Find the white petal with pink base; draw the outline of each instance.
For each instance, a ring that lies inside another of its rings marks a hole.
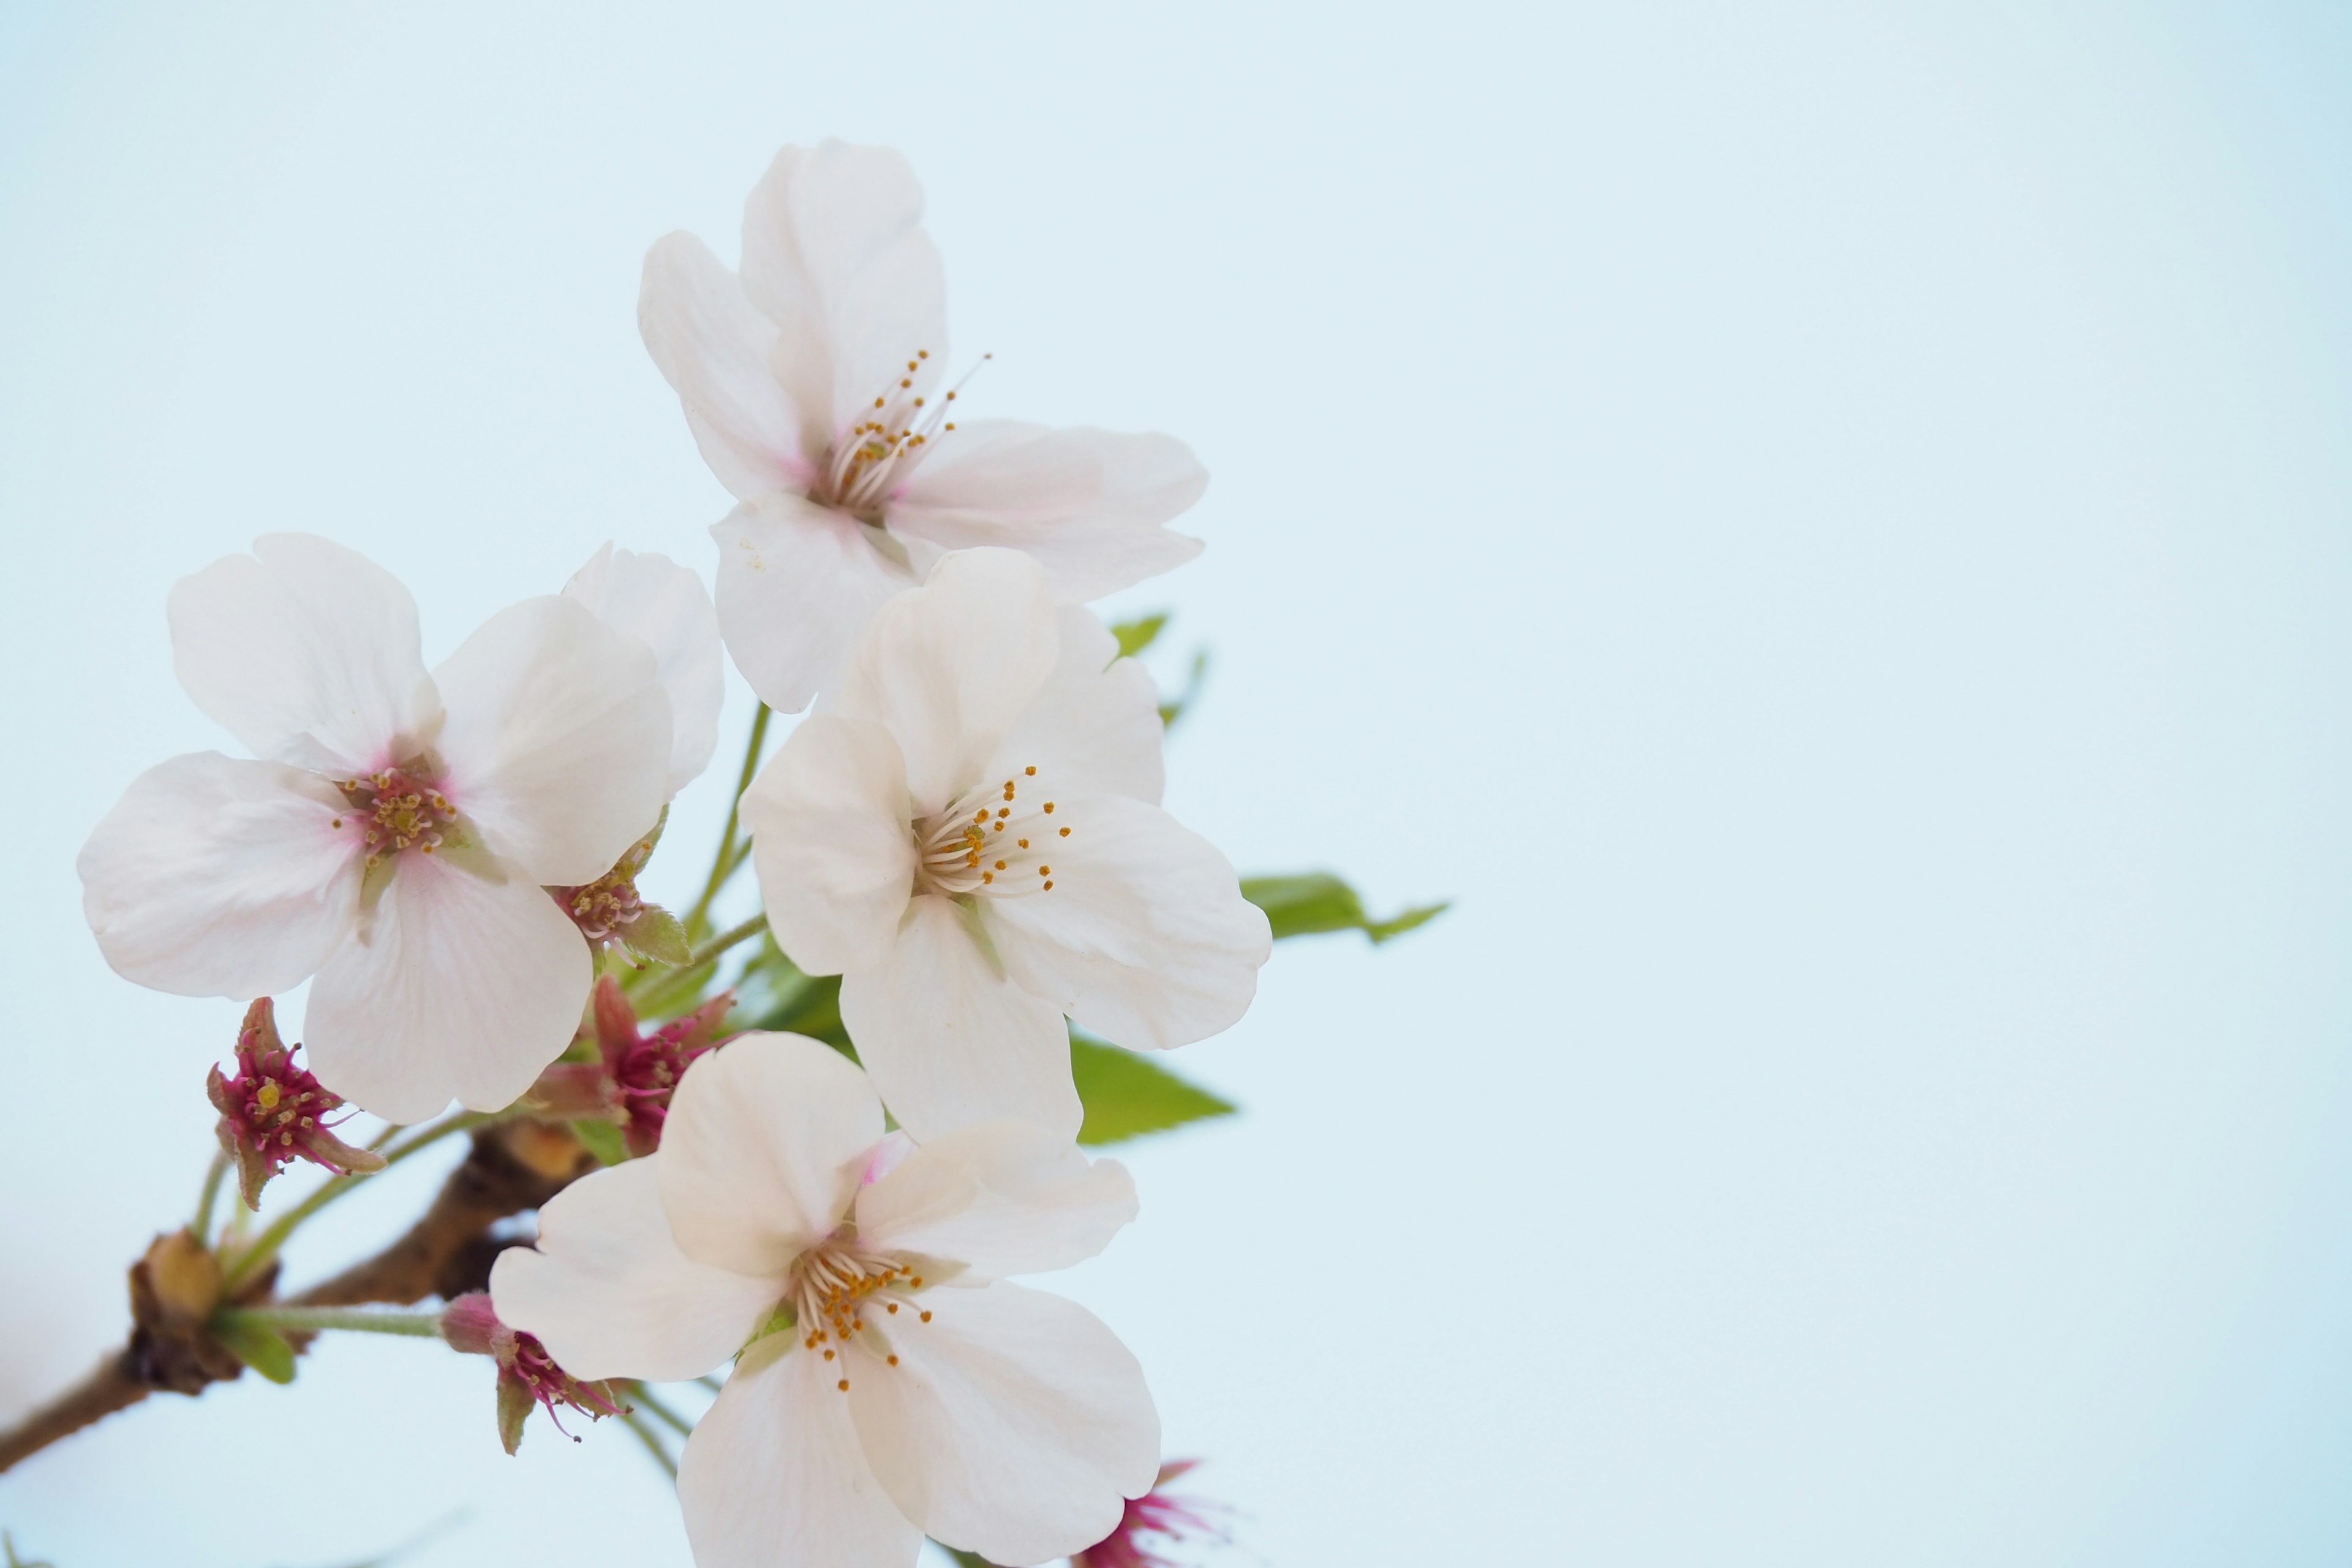
[[[304,1034],[325,1085],[389,1121],[415,1121],[457,1098],[477,1110],[503,1109],[568,1045],[587,997],[593,966],[583,940],[541,888],[597,877],[656,821],[673,751],[672,712],[649,647],[568,598],[528,599],[494,616],[429,676],[421,662],[414,602],[393,577],[354,552],[310,535],[277,534],[179,583],[169,605],[176,670],[197,704],[261,755],[250,762],[209,753],[173,759],[142,774],[96,828],[79,858],[86,913],[108,963],[132,981],[175,994],[250,999],[317,977]]]
[[[686,1447],[678,1478],[688,1531],[700,1568],[909,1568],[924,1534],[998,1563],[1034,1563],[1082,1550],[1107,1536],[1158,1475],[1159,1420],[1135,1359],[1097,1318],[1065,1300],[1002,1281],[1001,1276],[1061,1267],[1097,1254],[1137,1211],[1131,1181],[1115,1161],[1090,1162],[1068,1141],[1021,1121],[976,1126],[920,1145],[882,1131],[882,1106],[861,1071],[826,1046],[797,1036],[750,1034],[695,1063],[678,1087],[661,1150],[646,1159],[588,1175],[545,1205],[537,1250],[509,1249],[494,1267],[491,1288],[500,1319],[537,1337],[574,1377],[683,1377],[742,1352],[736,1369]]]

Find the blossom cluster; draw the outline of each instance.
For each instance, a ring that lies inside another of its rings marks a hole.
[[[1223,854],[1161,809],[1163,723],[1155,683],[1086,604],[1189,560],[1202,546],[1167,527],[1205,488],[1201,465],[1172,437],[964,418],[947,350],[942,272],[912,172],[895,153],[832,143],[782,151],[747,202],[738,269],[685,233],[656,243],[645,261],[639,326],[704,458],[737,503],[715,526],[715,595],[693,566],[606,546],[560,588],[506,607],[428,668],[414,598],[383,565],[326,537],[276,532],[179,582],[168,603],[174,669],[188,696],[244,749],[172,757],[134,779],[79,855],[86,916],[108,963],[142,985],[251,1004],[234,1078],[214,1070],[213,1096],[247,1203],[293,1157],[354,1173],[384,1163],[328,1131],[338,1107],[414,1124],[446,1108],[606,1130],[597,1167],[541,1206],[536,1244],[508,1249],[444,1331],[498,1360],[507,1447],[533,1404],[622,1415],[630,1386],[732,1371],[685,1447],[677,1479],[688,1539],[704,1567],[905,1568],[926,1536],[992,1563],[1142,1562],[1133,1534],[1199,1521],[1159,1500],[1160,1423],[1137,1358],[1085,1309],[1013,1280],[1096,1256],[1138,1212],[1129,1172],[1082,1152],[1070,1031],[1153,1052],[1219,1033],[1249,1007],[1272,931]],[[639,890],[674,796],[709,764],[729,658],[768,711],[803,714],[736,803],[774,953],[802,977],[837,977],[842,1043],[740,1025],[730,993],[702,994],[717,952],[701,906],[682,921]],[[301,1068],[278,1035],[270,998],[308,983]]]

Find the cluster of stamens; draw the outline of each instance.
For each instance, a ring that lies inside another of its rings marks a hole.
[[[568,914],[591,942],[603,942],[645,913],[645,905],[637,890],[632,871],[617,868],[594,882],[569,889],[562,900]]]
[[[944,811],[918,827],[921,879],[927,890],[953,895],[983,893],[994,897],[1050,890],[1055,885],[1049,846],[1071,837],[1071,826],[1049,821],[1057,807],[1051,799],[1034,808],[1020,804],[1023,786],[1034,779],[1038,769],[1031,764],[1020,776],[967,792]]]
[[[443,844],[443,830],[455,825],[457,812],[447,798],[436,788],[394,767],[367,776],[336,783],[352,809],[349,817],[338,816],[332,825],[341,830],[348,820],[357,823],[368,849],[367,865],[372,869],[390,857],[413,847],[428,855]]]
[[[956,426],[946,417],[961,387],[950,390],[935,404],[915,392],[917,378],[929,357],[928,350],[919,350],[893,387],[875,398],[868,416],[853,426],[833,449],[823,489],[814,499],[871,521],[878,521],[888,497],[909,479],[929,446]]]
[[[898,1317],[903,1307],[917,1322],[929,1324],[933,1314],[915,1302],[910,1292],[923,1289],[924,1279],[909,1263],[871,1257],[841,1241],[832,1239],[804,1252],[793,1265],[793,1298],[804,1349],[821,1352],[825,1363],[837,1361],[836,1346],[845,1347],[857,1333],[873,1335],[885,1365],[896,1367],[899,1361],[876,1326],[869,1327],[866,1316],[878,1308],[880,1316]],[[835,1387],[844,1393],[850,1387],[845,1363]]]

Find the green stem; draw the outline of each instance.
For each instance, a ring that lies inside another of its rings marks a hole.
[[[668,1475],[675,1480],[677,1473],[677,1464],[669,1456],[655,1433],[635,1415],[625,1411],[617,1418],[635,1435]]]
[[[772,711],[763,701],[758,706],[722,837],[704,889],[685,921],[689,933],[707,928],[709,906],[743,860],[735,842],[739,827],[740,798],[756,774]]]
[[[691,1436],[693,1425],[662,1402],[654,1397],[645,1384],[639,1383],[635,1385],[630,1396],[634,1403],[646,1409],[682,1436]]]
[[[439,1312],[404,1312],[338,1308],[255,1307],[225,1309],[215,1315],[215,1321],[233,1327],[240,1324],[273,1329],[282,1333],[347,1331],[425,1338],[440,1338]]]
[[[273,1258],[297,1227],[317,1212],[350,1191],[362,1178],[341,1174],[326,1181],[287,1213],[271,1223],[224,1272],[223,1294],[233,1295],[236,1289]],[[467,1111],[431,1125],[406,1141],[390,1145],[384,1152],[386,1168],[453,1133],[495,1120],[494,1114]]]
[[[693,968],[709,961],[743,942],[758,935],[767,929],[767,917],[763,911],[705,942],[694,951],[686,968]]]
[[[214,1155],[202,1188],[191,1231],[199,1245],[209,1246],[212,1222],[216,1201],[230,1160],[224,1151]]]

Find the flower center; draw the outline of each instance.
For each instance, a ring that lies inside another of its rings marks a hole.
[[[919,889],[951,896],[1008,897],[1049,890],[1055,886],[1052,849],[1072,835],[1066,819],[1055,819],[1056,803],[1045,797],[1034,765],[1000,784],[969,790],[942,812],[916,825],[915,835],[919,854],[918,878]]]
[[[416,763],[336,784],[352,807],[349,814],[334,818],[333,826],[357,826],[368,850],[367,866],[372,869],[395,855],[413,847],[429,855],[444,842],[444,830],[455,827],[457,810]]]
[[[935,404],[915,391],[917,376],[929,357],[927,350],[920,350],[894,384],[874,399],[868,416],[852,426],[833,447],[820,490],[811,499],[848,512],[869,523],[880,524],[887,501],[911,476],[935,438],[956,428],[946,417],[963,384],[949,391]]]
[[[912,1293],[924,1288],[924,1279],[910,1260],[886,1258],[860,1251],[854,1243],[836,1235],[803,1253],[793,1264],[787,1302],[793,1307],[803,1349],[821,1352],[824,1362],[836,1363],[838,1351],[856,1343],[887,1366],[896,1367],[899,1363],[880,1323],[887,1319],[928,1323],[932,1314],[917,1304]],[[850,1387],[845,1364],[835,1386],[844,1393]]]
[[[631,873],[618,868],[594,882],[570,889],[560,900],[591,942],[610,940],[615,931],[636,921],[646,910]]]

